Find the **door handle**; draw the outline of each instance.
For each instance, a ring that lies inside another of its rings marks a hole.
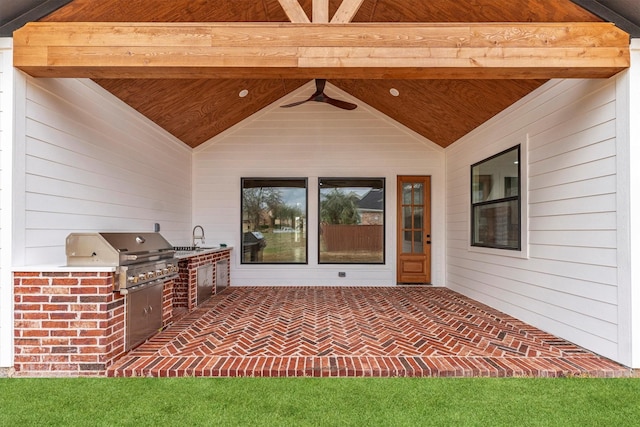
[[[431,238],[430,234],[426,234],[426,239],[425,237],[426,244],[431,244]]]

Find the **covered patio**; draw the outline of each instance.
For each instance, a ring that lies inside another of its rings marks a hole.
[[[378,377],[401,376],[467,377],[478,376],[494,377],[525,376],[555,377],[566,376],[613,377],[629,376],[632,372],[627,368],[446,288],[409,286],[395,287],[231,287],[216,295],[192,312],[183,316],[163,331],[116,362],[106,373],[110,376],[253,376],[276,377],[306,376],[327,377]]]
[[[0,125],[3,137],[3,200],[0,305],[0,367],[30,365],[46,374],[89,374],[169,376],[357,376],[624,376],[639,365],[637,271],[632,262],[637,252],[637,159],[638,65],[640,56],[637,24],[627,30],[574,2],[484,0],[471,7],[447,0],[430,2],[361,0],[222,0],[193,6],[190,1],[142,2],[73,0],[55,12],[18,26],[0,44]],[[237,248],[227,267],[232,286],[185,316],[166,315],[171,323],[150,341],[126,355],[122,332],[109,321],[124,325],[130,298],[113,294],[112,278],[97,271],[69,272],[65,263],[65,238],[72,232],[161,230],[175,247],[194,243],[196,225],[207,230],[208,244]],[[321,187],[331,180],[379,179],[385,183],[383,251],[380,263],[324,263],[321,256]],[[262,183],[273,178],[298,181],[305,190],[305,261],[298,264],[245,262],[242,191],[245,180]],[[482,199],[492,194],[469,179],[473,167],[507,151],[516,149],[519,157],[508,164],[518,172],[493,179],[497,201],[512,197],[513,211],[496,210],[484,216],[519,240],[509,248],[473,244],[472,194],[482,188]],[[421,177],[425,205],[402,206],[402,177]],[[358,108],[346,111],[327,102],[308,102],[314,84],[322,99],[339,99]],[[407,234],[423,249],[402,258]],[[425,273],[407,280],[399,273],[406,258],[409,272]],[[383,287],[397,283],[431,283],[436,287]],[[515,316],[565,339],[545,333],[510,316]],[[31,274],[16,286],[14,272]],[[406,222],[405,208],[422,213]],[[15,318],[16,311],[33,311],[32,317]],[[412,233],[402,222],[420,225]],[[53,288],[57,293],[25,295]]]

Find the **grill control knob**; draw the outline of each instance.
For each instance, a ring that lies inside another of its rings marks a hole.
[[[128,276],[127,279],[128,283],[129,282],[135,283],[134,284],[138,282],[138,277],[136,276]]]
[[[146,277],[149,278],[153,278],[155,275],[156,274],[152,271],[148,271],[150,272],[147,272]]]
[[[159,269],[155,271],[155,276],[157,277],[162,276],[163,272],[161,269]]]
[[[138,276],[138,280],[145,280],[147,276],[146,275],[145,273],[139,273]]]
[[[169,274],[169,270],[168,268],[164,268],[162,271],[163,274],[165,275]]]

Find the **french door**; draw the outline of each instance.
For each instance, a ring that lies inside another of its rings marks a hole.
[[[397,282],[414,284],[431,282],[431,195],[430,176],[398,176],[397,207]]]

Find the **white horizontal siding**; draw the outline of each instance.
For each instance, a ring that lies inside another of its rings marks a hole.
[[[13,261],[28,264],[53,264],[66,262],[64,247],[65,238],[70,232],[87,231],[152,231],[154,223],[160,223],[162,235],[179,245],[189,240],[191,223],[191,149],[152,123],[89,80],[65,79],[35,79],[26,77],[26,94],[24,102],[24,134],[21,149],[24,153],[23,173],[18,184],[24,187],[24,199],[18,212],[25,229],[16,233],[24,252]]]
[[[573,342],[587,341],[592,350],[598,348],[601,353],[616,352],[617,344],[610,338],[616,336],[616,323],[605,322],[590,315],[587,311],[594,307],[601,308],[597,301],[591,300],[594,304],[581,304],[580,297],[576,298],[574,305],[578,306],[578,311],[572,310],[570,306],[563,305],[566,301],[551,299],[557,295],[546,292],[535,292],[531,295],[525,294],[522,289],[532,287],[525,283],[522,287],[516,286],[516,282],[510,282],[508,287],[495,285],[500,282],[497,278],[487,282],[476,279],[475,274],[469,273],[470,277],[457,276],[453,271],[449,279],[456,282],[461,287],[468,287],[469,297],[482,301],[491,306],[496,307],[508,305],[512,315],[521,319],[529,318],[529,313],[534,312],[538,318],[536,322],[538,327],[546,330],[571,329]],[[549,297],[549,301],[544,300]],[[611,309],[615,310],[615,306]]]
[[[288,97],[263,110],[234,128],[197,148],[194,155],[194,222],[204,226],[208,243],[227,243],[235,246],[231,276],[233,285],[396,285],[395,253],[396,241],[396,175],[432,175],[432,239],[433,243],[432,282],[442,286],[444,274],[444,150],[328,84],[327,93],[331,96],[356,102],[359,108],[352,111],[340,110],[329,105],[312,102],[291,109],[280,109],[279,104],[305,99],[314,88],[311,82]],[[386,265],[317,265],[317,183],[318,177],[386,177]],[[240,214],[240,181],[242,177],[309,177],[308,210],[309,237],[308,265],[241,265],[240,260],[241,219]],[[338,271],[346,271],[346,278],[338,278]]]
[[[616,80],[552,81],[446,149],[447,173],[446,183],[447,235],[447,286],[603,355],[619,360],[627,357],[619,353],[618,331],[619,325],[617,219],[617,200]],[[528,224],[524,224],[528,240],[528,257],[514,257],[512,253],[469,249],[469,165],[519,143],[524,144],[528,160],[524,182],[528,186],[527,198]]]
[[[616,199],[615,194],[607,194],[584,197],[537,202],[531,203],[529,207],[529,213],[530,217],[538,217],[560,215],[566,215],[587,214],[599,210],[602,212],[610,212],[616,209]]]
[[[602,266],[582,263],[572,263],[564,261],[556,260],[532,258],[527,259],[509,258],[511,262],[507,263],[499,257],[492,256],[468,250],[468,238],[463,243],[455,241],[451,243],[447,250],[447,258],[449,265],[454,262],[458,265],[462,265],[466,262],[476,261],[490,265],[494,268],[505,265],[513,265],[520,274],[528,275],[533,272],[540,273],[544,273],[557,276],[563,279],[571,279],[592,282],[603,285],[602,289],[603,293],[607,291],[603,287],[607,285],[612,286],[617,286],[617,269],[613,267]]]

